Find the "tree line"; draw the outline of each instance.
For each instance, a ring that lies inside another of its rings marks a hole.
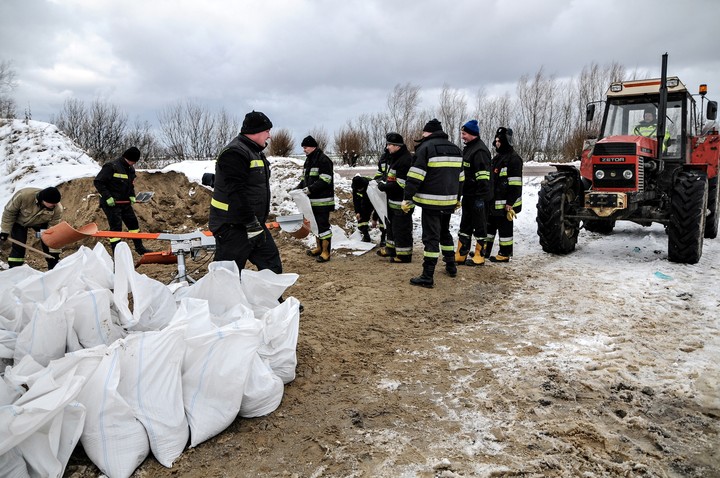
[[[393,131],[401,133],[410,149],[414,149],[414,139],[420,138],[423,125],[432,117],[440,120],[450,140],[461,146],[460,126],[469,119],[478,119],[482,138],[490,147],[496,129],[500,126],[512,127],[517,152],[526,160],[567,161],[576,159],[581,152],[584,139],[599,130],[599,114],[590,125],[585,120],[585,107],[588,102],[602,99],[610,82],[629,79],[624,67],[616,63],[602,66],[592,62],[576,77],[563,80],[547,74],[542,67],[533,75],[523,75],[516,83],[514,96],[508,92],[499,96],[489,95],[483,88],[471,95],[464,90],[444,84],[433,107],[422,108],[422,87],[410,83],[398,84],[388,93],[384,112],[365,113],[350,120],[331,135],[322,128],[313,128],[310,132],[324,151],[338,153],[356,151],[368,161],[374,161],[384,148],[386,132]],[[179,161],[191,159],[211,159],[240,131],[241,119],[223,109],[214,112],[195,100],[184,100],[168,106],[157,114],[158,127],[154,130],[148,121],[130,121],[121,107],[97,98],[88,104],[78,99],[68,99],[50,121],[101,164],[118,156],[130,144],[136,145],[143,153],[146,162],[156,159]],[[1,61],[0,66],[0,117],[15,118],[17,109],[11,93],[16,84],[14,72],[9,62]],[[296,143],[288,129],[274,128],[267,153],[272,156],[289,156],[295,151]],[[25,119],[30,119],[30,113],[26,110]]]

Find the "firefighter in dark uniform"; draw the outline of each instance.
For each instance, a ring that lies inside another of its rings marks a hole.
[[[270,131],[273,125],[267,116],[261,112],[252,111],[245,116],[239,135],[230,142],[219,154],[216,161],[214,187],[209,216],[209,228],[216,240],[215,261],[234,260],[241,271],[249,260],[260,270],[268,269],[278,274],[282,273],[282,266],[279,252],[272,236],[265,224],[270,210],[271,193],[270,188],[270,169],[269,164],[263,152],[270,137]]]
[[[490,180],[491,156],[489,149],[479,137],[479,126],[477,120],[470,120],[461,127],[461,137],[465,145],[463,152],[463,163],[465,180],[463,186],[462,213],[458,236],[458,245],[456,253],[456,263],[470,266],[483,265],[485,261],[484,252],[484,247],[487,235],[487,224],[485,204],[491,197],[492,192]],[[471,258],[467,257],[471,247],[473,236],[476,242],[475,250]]]
[[[318,236],[316,240],[316,247],[307,251],[308,255],[316,257],[318,262],[328,262],[330,258],[332,233],[329,218],[331,212],[335,210],[333,167],[332,162],[318,146],[317,141],[311,136],[307,136],[302,140],[301,145],[306,155],[303,178],[296,189],[302,189],[309,197],[313,214],[318,227]]]
[[[57,188],[49,187],[44,189],[34,188],[25,188],[16,192],[5,206],[2,215],[2,221],[0,227],[0,243],[4,243],[9,237],[23,244],[27,241],[28,228],[39,232],[40,231],[59,224],[63,213],[63,207],[60,203],[61,195]],[[10,268],[23,265],[26,249],[18,244],[13,243],[8,258],[8,263]],[[46,258],[48,270],[52,269],[57,265],[61,250],[51,249],[41,241],[42,250],[53,258]]]
[[[140,159],[141,153],[137,147],[130,147],[121,157],[104,164],[95,178],[94,185],[100,196],[100,206],[107,218],[110,231],[120,232],[124,223],[130,233],[140,232],[138,220],[133,210],[135,199],[134,183],[136,176],[134,165]],[[150,252],[143,244],[141,239],[133,239],[134,247],[137,253],[141,255]],[[110,238],[111,249],[114,250],[121,238]]]
[[[499,127],[495,135],[494,144],[498,154],[492,158],[492,171],[493,199],[489,202],[488,231],[484,256],[492,261],[501,263],[508,262],[513,254],[513,220],[522,208],[522,185],[523,163],[521,158],[515,151],[512,145],[513,132],[511,128]],[[499,250],[497,256],[490,256],[496,232],[499,237]]]
[[[387,196],[387,206],[389,221],[387,228],[387,241],[386,250],[391,263],[408,263],[412,261],[413,243],[412,234],[413,230],[412,215],[404,213],[401,207],[404,196],[407,178],[412,162],[412,157],[401,135],[395,132],[391,132],[386,135],[386,145],[389,155],[389,164],[386,179],[378,183],[378,189],[385,192]]]
[[[380,218],[376,212],[373,216],[373,222],[381,231],[381,236],[378,250],[376,254],[382,257],[388,257],[386,246],[387,231],[389,230],[389,224],[385,224],[384,221],[388,218]],[[379,156],[377,170],[373,178],[378,183],[385,181],[387,178],[389,166],[389,153],[386,147],[380,157]]]
[[[362,236],[362,242],[371,242],[369,231],[371,218],[377,218],[377,215],[367,193],[367,189],[370,182],[369,177],[357,176],[353,177],[351,184],[353,206],[357,222],[358,229]]]
[[[410,279],[411,284],[430,288],[434,286],[434,271],[441,252],[446,265],[446,272],[452,277],[457,275],[454,246],[449,224],[451,215],[460,201],[464,176],[462,165],[462,153],[458,146],[448,140],[448,135],[442,131],[441,123],[436,119],[432,119],[423,127],[423,136],[416,149],[412,165],[408,173],[401,210],[409,215],[415,203],[422,208],[422,239],[424,246],[423,270],[421,275]]]

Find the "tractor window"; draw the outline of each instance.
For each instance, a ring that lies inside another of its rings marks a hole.
[[[625,135],[638,135],[656,138],[657,134],[657,105],[651,102],[641,101],[630,101],[626,98],[610,101],[607,108],[607,114],[602,137]],[[682,102],[678,100],[668,101],[666,121],[666,131],[663,152],[663,156],[675,157],[680,155],[680,151],[682,128]]]

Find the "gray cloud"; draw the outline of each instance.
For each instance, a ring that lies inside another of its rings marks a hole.
[[[0,60],[12,60],[21,86],[14,92],[20,108],[30,107],[35,119],[45,120],[59,111],[65,98],[77,98],[88,102],[100,97],[121,107],[130,116],[155,121],[159,110],[177,101],[189,99],[242,116],[250,109],[264,109],[278,127],[288,127],[299,135],[313,127],[322,126],[331,133],[360,114],[382,111],[386,96],[396,84],[410,82],[430,92],[445,84],[474,93],[481,88],[491,92],[511,91],[522,74],[533,74],[543,67],[545,74],[571,78],[592,62],[602,65],[617,62],[642,75],[659,76],[661,54],[668,51],[671,74],[678,74],[692,90],[701,82],[720,90],[720,58],[712,43],[720,3],[713,0],[630,2],[618,0],[473,1],[459,0],[454,2],[355,0],[340,2],[327,0],[195,1],[26,0],[0,1]]]

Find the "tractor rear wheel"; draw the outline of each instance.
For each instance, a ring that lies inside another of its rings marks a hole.
[[[709,213],[706,218],[704,238],[713,239],[717,237],[719,221],[718,211],[718,207],[720,203],[720,190],[718,187],[718,177],[716,177],[708,180],[708,201],[707,208]]]
[[[708,194],[708,185],[707,176],[703,173],[692,171],[682,171],[676,176],[671,198],[670,222],[667,228],[668,238],[668,259],[673,262],[695,264],[700,260],[702,252]]]
[[[565,254],[572,252],[575,248],[579,232],[580,220],[566,216],[575,213],[578,203],[576,176],[569,172],[559,171],[548,174],[544,179],[539,192],[537,206],[537,231],[542,248],[546,253]]]

